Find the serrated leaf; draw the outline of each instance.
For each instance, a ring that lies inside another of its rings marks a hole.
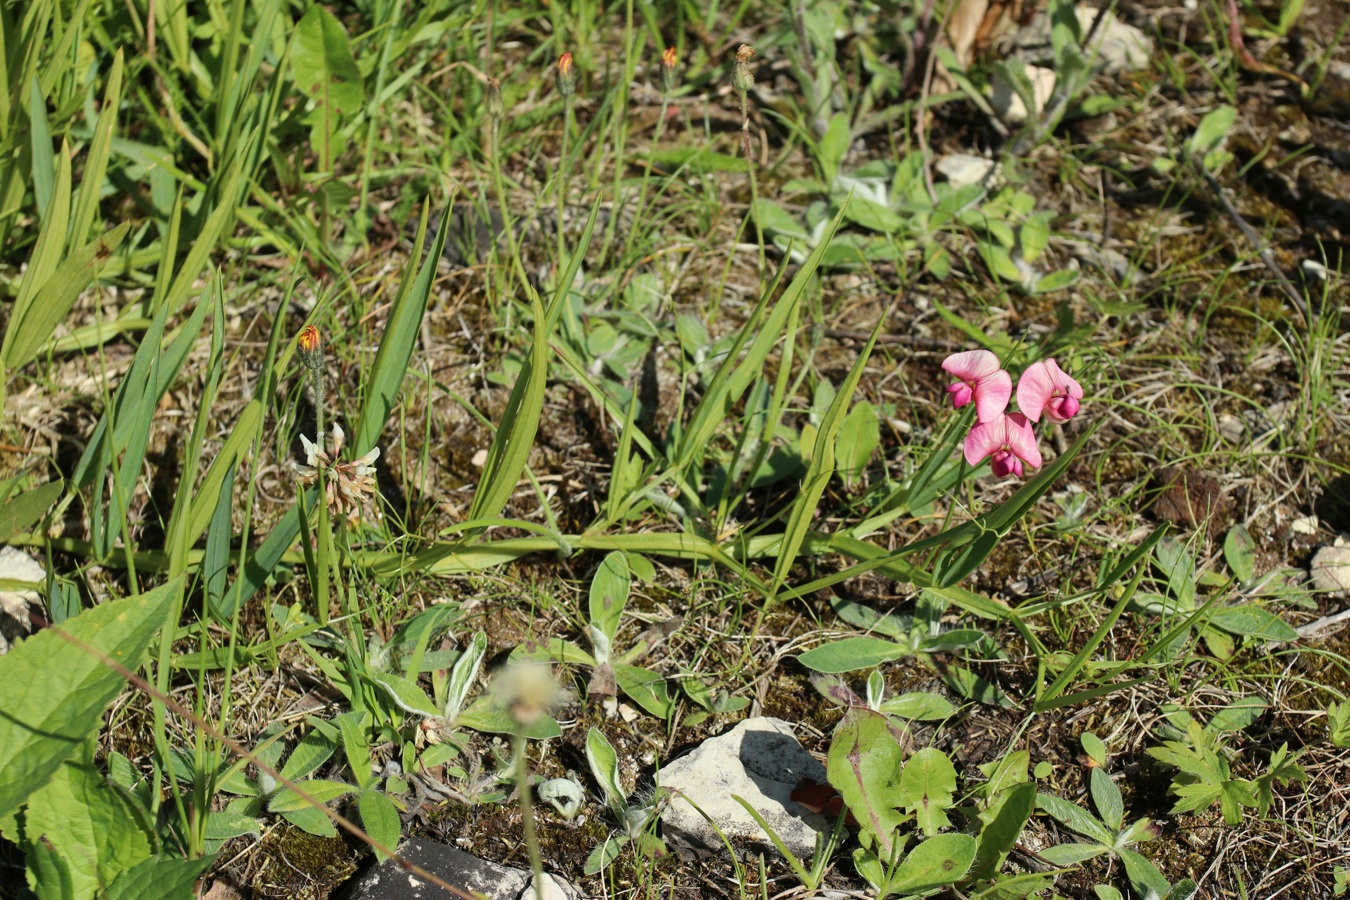
[[[133,670],[139,667],[144,652],[181,594],[182,582],[177,580],[137,596],[103,603],[76,616],[57,628],[46,629],[17,644],[0,662],[0,818],[16,810],[32,792],[42,787],[64,761],[73,756],[86,738],[101,727],[103,709],[124,687],[123,676],[108,667],[90,648]],[[61,632],[70,637],[75,643],[62,639]]]
[[[916,822],[928,837],[932,836],[951,823],[944,811],[951,806],[956,785],[956,775],[955,768],[945,754],[933,748],[924,748],[916,753],[905,765],[900,775],[898,799],[905,809],[914,814]]]
[[[908,818],[895,809],[895,784],[903,757],[903,752],[884,715],[868,710],[855,708],[848,711],[836,730],[828,752],[827,769],[828,781],[840,794],[849,810],[882,850],[882,855],[889,857],[895,847],[895,831]]]

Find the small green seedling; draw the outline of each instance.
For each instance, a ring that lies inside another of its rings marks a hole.
[[[588,857],[584,869],[588,875],[601,871],[613,861],[627,844],[634,843],[643,853],[656,854],[665,853],[665,845],[652,831],[658,806],[656,802],[642,804],[633,802],[623,788],[619,777],[617,754],[612,745],[602,732],[592,726],[587,735],[586,755],[593,776],[604,794],[607,807],[619,825],[619,830],[607,837]]]
[[[1239,777],[1232,772],[1231,761],[1237,754],[1223,744],[1224,735],[1241,731],[1257,720],[1267,709],[1266,703],[1258,698],[1242,698],[1215,714],[1203,728],[1189,712],[1177,707],[1170,708],[1160,732],[1166,739],[1162,745],[1148,749],[1149,755],[1178,770],[1172,781],[1171,792],[1178,797],[1172,813],[1194,812],[1206,809],[1218,802],[1227,825],[1234,826],[1241,822],[1244,808],[1255,809],[1259,815],[1265,815],[1273,802],[1273,790],[1276,782],[1305,781],[1307,776],[1295,761],[1299,753],[1290,754],[1287,743],[1271,754],[1265,772],[1253,779]]]

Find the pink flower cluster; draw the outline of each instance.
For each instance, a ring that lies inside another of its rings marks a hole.
[[[990,458],[993,473],[1000,478],[1012,474],[1022,478],[1024,467],[1040,468],[1042,459],[1032,425],[1043,416],[1050,422],[1064,423],[1078,413],[1083,392],[1079,383],[1063,371],[1052,358],[1032,364],[1023,373],[1017,385],[1016,396],[1020,412],[1006,412],[1013,390],[1011,376],[1001,366],[997,357],[988,350],[975,350],[951,355],[944,360],[941,368],[959,379],[946,389],[956,409],[974,402],[977,421],[964,440],[964,456],[972,467]]]

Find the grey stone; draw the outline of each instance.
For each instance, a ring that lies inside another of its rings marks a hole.
[[[1340,593],[1350,590],[1350,546],[1324,546],[1318,550],[1313,559],[1310,568],[1314,589],[1319,592]]]
[[[1112,13],[1107,12],[1094,36],[1089,52],[1094,56],[1096,71],[1108,74],[1146,69],[1150,65],[1154,47],[1152,39],[1138,28],[1121,21]],[[1050,35],[1051,25],[1046,13],[1039,13],[1014,36],[1015,57],[1027,62],[1050,65],[1054,64]],[[1095,7],[1080,5],[1075,9],[1081,33],[1086,36],[1099,12]]]
[[[808,859],[813,853],[817,834],[828,833],[834,823],[829,817],[812,813],[789,798],[792,790],[803,776],[824,784],[826,777],[825,768],[800,745],[786,722],[775,718],[762,717],[746,720],[727,733],[707,740],[692,752],[664,766],[657,775],[658,786],[673,793],[661,817],[665,836],[676,848],[699,852],[726,849],[721,839],[695,807],[711,818],[728,838],[747,840],[774,853],[769,837],[733,797],[743,797],[759,813],[794,855]]]
[[[401,857],[462,890],[481,893],[494,900],[533,900],[535,893],[530,886],[531,879],[527,870],[507,867],[479,859],[454,847],[415,837],[399,848]],[[384,860],[350,881],[335,895],[343,900],[438,900],[452,895],[433,883],[404,869],[394,860]],[[572,886],[563,880],[545,873],[540,894],[544,900],[578,900],[581,894]]]

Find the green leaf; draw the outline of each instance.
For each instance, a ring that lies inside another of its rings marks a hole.
[[[41,900],[76,900],[79,896],[76,892],[69,864],[56,851],[46,839],[42,838],[32,844],[26,859],[30,879],[35,881],[36,896]]]
[[[57,770],[54,778],[31,796],[25,812],[23,828],[29,844],[44,839],[68,865],[75,898],[92,898],[99,895],[101,886],[110,884],[118,875],[150,857],[152,852],[151,836],[140,828],[141,819],[132,805],[131,795],[108,784],[95,767],[90,752],[80,761],[68,761]]]
[[[1036,787],[1034,783],[1026,781],[1009,788],[1001,797],[994,810],[981,812],[980,817],[984,824],[978,835],[976,855],[971,874],[977,878],[987,877],[997,870],[1005,855],[1015,847],[1036,805]]]
[[[397,806],[383,793],[374,789],[367,789],[360,793],[357,803],[362,827],[372,838],[392,851],[398,846],[401,830],[401,822]],[[389,858],[383,851],[376,849],[377,859]]]
[[[1251,583],[1254,577],[1256,548],[1250,533],[1244,525],[1238,524],[1229,530],[1224,541],[1223,553],[1230,570],[1241,585],[1245,586]]]
[[[1089,759],[1099,767],[1105,767],[1108,761],[1109,754],[1105,744],[1100,738],[1091,732],[1084,732],[1080,737],[1080,742]]]
[[[1222,609],[1214,613],[1209,622],[1211,626],[1236,635],[1255,638],[1261,640],[1290,642],[1298,640],[1299,635],[1295,629],[1278,616],[1255,604],[1249,603]]]
[[[1190,156],[1202,159],[1222,147],[1236,120],[1236,109],[1225,105],[1216,108],[1202,118],[1188,145]]]
[[[18,644],[0,660],[0,818],[13,812],[50,779],[62,762],[72,757],[86,738],[101,727],[104,707],[124,688],[123,676],[106,665],[99,653],[132,670],[139,667],[144,652],[181,595],[182,581],[176,580],[138,596],[106,602],[84,612],[59,627],[45,629]]]
[[[325,779],[311,779],[300,783],[298,787],[309,796],[305,797],[291,788],[282,787],[272,796],[267,805],[269,811],[275,813],[284,813],[307,809],[315,809],[315,804],[325,804],[332,800],[352,794],[356,791],[356,787],[348,783]]]
[[[444,248],[451,216],[445,214],[442,218],[431,247],[423,257],[416,252],[410,256],[404,270],[400,287],[394,298],[372,369],[365,380],[366,391],[353,440],[353,451],[359,457],[375,447],[390,413],[396,404],[413,348],[421,333],[421,325]],[[424,205],[423,221],[427,214],[429,203]],[[419,230],[419,237],[424,234],[424,225]],[[316,5],[311,11],[324,9]]]
[[[661,719],[669,718],[673,708],[665,678],[660,674],[647,669],[629,665],[615,664],[612,666],[618,687],[630,698],[650,714]]]
[[[591,626],[597,628],[611,641],[615,638],[629,594],[631,581],[626,554],[620,551],[612,551],[603,559],[593,578],[589,595],[589,615]]]
[[[352,54],[347,34],[340,21],[322,5],[314,4],[297,23],[291,57],[292,69],[298,89],[316,102],[317,106],[310,120],[327,121],[326,131],[331,134],[339,115],[360,110],[364,97],[363,80]]]
[[[584,865],[584,873],[589,876],[600,872],[616,859],[629,840],[628,836],[620,833],[611,835],[605,838],[603,842],[596,847],[588,857]]]
[[[845,484],[851,486],[862,478],[873,454],[880,445],[879,421],[875,407],[866,400],[855,405],[845,419],[840,429],[837,440],[838,465],[840,474]]]
[[[61,495],[64,488],[64,483],[61,478],[15,496],[9,497],[0,508],[0,543],[7,542],[16,535],[29,531],[47,512]]]
[[[1168,894],[1171,888],[1166,879],[1152,862],[1135,851],[1123,849],[1118,854],[1124,866],[1128,878],[1134,890],[1142,896],[1152,894],[1160,897]]]
[[[1110,852],[1111,848],[1103,844],[1067,843],[1044,848],[1038,853],[1054,865],[1065,866],[1074,865]]]
[[[399,708],[407,712],[426,717],[438,717],[443,714],[415,682],[389,672],[371,672],[370,679],[385,691]]]
[[[1091,768],[1090,791],[1099,816],[1106,827],[1118,833],[1123,828],[1123,798],[1118,787],[1107,773],[1101,767]]]
[[[956,772],[951,762],[942,752],[930,747],[918,751],[905,765],[900,776],[897,799],[905,809],[915,815],[916,822],[930,839],[942,828],[951,824],[944,810],[951,807],[956,786]]]
[[[593,725],[588,732],[586,742],[586,756],[593,776],[606,795],[607,805],[621,821],[628,812],[628,803],[619,778],[616,752],[606,736]]]
[[[834,674],[868,668],[909,655],[908,648],[895,642],[876,638],[854,637],[831,642],[815,648],[799,656],[798,663],[815,671]]]
[[[958,881],[968,872],[975,858],[976,840],[968,835],[956,833],[936,835],[920,844],[911,851],[889,880],[888,885],[894,894],[925,894]]]
[[[895,832],[908,818],[895,809],[895,783],[903,757],[903,751],[885,716],[869,710],[855,708],[848,710],[836,730],[828,751],[827,766],[828,781],[839,793],[863,830],[871,836],[882,850],[882,856],[889,858],[895,847]]]
[[[477,631],[452,669],[445,688],[445,707],[441,714],[449,721],[457,721],[469,692],[477,678],[486,653],[487,641],[485,632]]]
[[[1205,726],[1205,731],[1212,733],[1224,733],[1244,730],[1268,711],[1268,704],[1261,697],[1243,697],[1235,701],[1214,715]]]
[[[182,900],[194,896],[193,890],[197,881],[211,866],[214,860],[210,857],[202,859],[186,859],[174,857],[156,856],[145,860],[118,876],[103,896],[104,900]]]
[[[956,707],[942,695],[928,692],[908,692],[882,702],[879,711],[886,714],[917,721],[938,721],[948,719],[955,713]]]
[[[1111,846],[1115,835],[1087,812],[1077,805],[1053,795],[1041,793],[1037,795],[1037,806],[1075,832],[1099,842],[1104,845]]]
[[[780,206],[772,201],[760,197],[755,204],[756,215],[762,229],[767,233],[772,233],[800,239],[809,239],[809,231],[789,213]]]
[[[848,152],[851,140],[851,130],[847,113],[836,112],[831,118],[819,144],[818,157],[824,181],[828,184],[833,183]]]
[[[332,755],[337,747],[336,739],[317,727],[306,734],[294,747],[280,771],[282,777],[292,781],[297,781],[307,777],[317,771]],[[260,748],[256,753],[265,761],[273,755],[272,764],[275,768],[275,761],[283,744],[279,741],[266,748]]]

